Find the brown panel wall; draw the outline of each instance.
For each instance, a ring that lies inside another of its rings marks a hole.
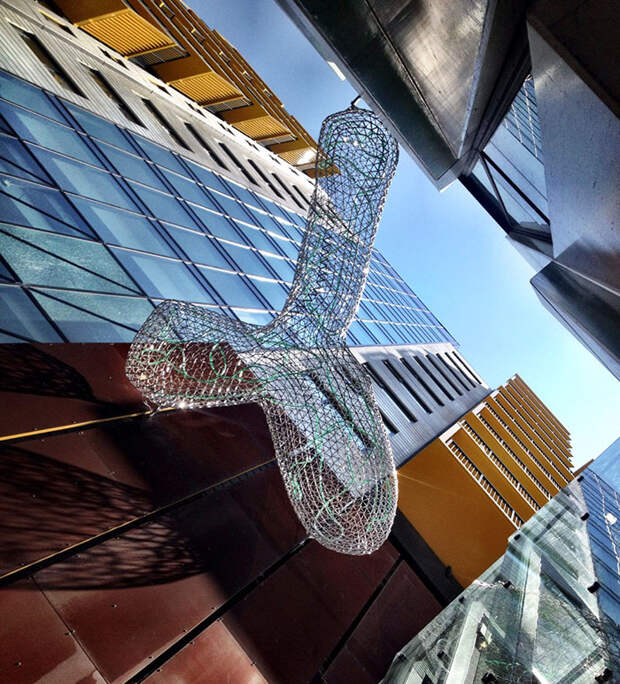
[[[0,572],[9,573],[0,578],[0,681],[31,682],[125,681],[139,672],[155,681],[306,682],[324,668],[328,682],[352,653],[362,672],[381,677],[397,649],[441,608],[389,543],[367,558],[334,554],[313,542],[297,546],[306,536],[291,507],[273,457],[273,449],[262,411],[256,406],[145,415],[146,408],[123,376],[125,345],[0,345],[0,402],[7,407],[0,417],[0,462]],[[375,629],[381,632],[373,648],[369,648]],[[378,591],[389,572],[390,582]],[[387,619],[396,611],[399,620]]]

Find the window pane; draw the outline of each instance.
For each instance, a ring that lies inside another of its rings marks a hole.
[[[163,173],[178,195],[184,199],[212,209],[216,208],[209,196],[197,183],[186,178],[164,170]]]
[[[187,176],[187,172],[173,153],[168,150],[145,139],[140,136],[129,133],[142,150],[147,158],[167,168]]]
[[[235,274],[203,267],[199,267],[205,277],[218,293],[224,302],[231,306],[258,308],[263,308],[263,303],[255,296],[241,277]]]
[[[233,227],[228,219],[221,215],[196,207],[195,210],[205,227],[207,233],[231,241],[242,243],[243,241],[238,232]]]
[[[165,255],[174,256],[171,248],[158,233],[154,225],[147,219],[139,215],[76,197],[72,197],[73,202],[89,223],[97,232],[103,241],[126,247],[130,247]]]
[[[242,272],[249,274],[271,277],[272,275],[261,261],[256,252],[248,248],[227,244],[221,245],[232,258]]]
[[[242,201],[255,207],[261,207],[260,202],[255,194],[248,190],[230,181],[229,185],[232,190],[238,199]]]
[[[292,283],[295,271],[293,266],[288,260],[265,256],[265,258],[281,279]]]
[[[202,183],[208,187],[225,193],[229,193],[229,190],[224,181],[216,174],[209,170],[186,159],[186,162]]]
[[[181,262],[118,249],[112,248],[123,264],[149,296],[166,299],[176,299],[185,301],[213,303],[213,299],[199,283],[186,266]]]
[[[4,257],[18,275],[22,282],[39,285],[122,293],[131,290],[135,291],[135,287],[120,267],[102,245],[84,240],[78,240],[68,237],[0,224],[0,249]],[[93,273],[85,270],[79,266],[90,269]]]
[[[0,73],[0,96],[8,100],[16,103],[49,117],[59,121],[64,121],[63,116],[42,90],[28,84],[21,80],[4,73]]]
[[[287,292],[281,284],[271,280],[265,280],[257,278],[250,278],[254,283],[261,293],[263,297],[265,297],[275,311],[281,311],[286,300]]]
[[[51,174],[62,189],[129,209],[135,209],[129,197],[121,188],[112,176],[106,172],[97,170],[75,161],[59,156],[54,153],[32,148],[33,152],[40,162]]]
[[[233,308],[234,312],[239,319],[250,324],[263,326],[269,323],[273,320],[273,314],[265,311],[260,311],[244,309]]]
[[[119,174],[147,185],[161,190],[165,191],[167,190],[150,165],[141,158],[131,154],[121,151],[116,148],[99,142],[99,147],[106,156],[114,168]]]
[[[233,267],[227,262],[223,255],[219,252],[214,240],[202,233],[198,233],[171,226],[165,225],[166,230],[186,254],[188,259],[198,264],[202,264],[229,269]]]
[[[0,328],[8,332],[23,336],[36,341],[45,342],[61,342],[61,339],[30,299],[19,287],[0,285]]]
[[[128,148],[129,144],[120,129],[113,124],[78,107],[65,102],[65,105],[75,118],[81,127],[89,134],[97,138],[113,144],[124,149]]]
[[[359,342],[360,345],[374,345],[378,342],[373,338],[368,330],[363,323],[356,320],[351,323],[350,330],[355,336]]]
[[[80,135],[71,129],[21,109],[16,108],[4,103],[0,103],[0,110],[20,138],[37,143],[43,146],[98,166],[102,165],[83,141]]]
[[[130,182],[131,186],[145,204],[152,217],[168,222],[192,228],[199,230],[199,227],[184,208],[180,202],[170,195],[159,192],[134,183]]]
[[[0,171],[4,171],[9,174],[37,182],[41,182],[50,183],[49,178],[21,142],[12,137],[0,134]]]
[[[223,212],[233,217],[246,222],[251,222],[251,219],[243,209],[242,205],[238,202],[229,198],[226,196],[218,194],[214,194],[214,198],[222,208]]]
[[[137,298],[122,298],[103,295],[96,295],[81,293],[64,293],[50,292],[51,297],[35,291],[34,296],[71,342],[131,342],[135,332],[153,308],[148,301]],[[98,313],[115,319],[124,326],[118,325],[98,317],[93,313]],[[88,310],[83,311],[74,307],[71,303]],[[133,330],[127,329],[124,325],[131,326]]]
[[[252,228],[244,224],[236,223],[235,226],[238,231],[244,236],[245,236],[250,244],[260,249],[274,253],[279,253],[273,242],[265,232],[256,228]]]
[[[79,217],[75,211],[58,190],[49,189],[29,183],[23,183],[13,179],[0,178],[0,208],[2,217],[8,222],[16,223],[70,235],[79,235],[77,228],[88,235],[92,235],[91,231]]]

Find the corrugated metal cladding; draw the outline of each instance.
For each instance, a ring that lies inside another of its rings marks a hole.
[[[0,673],[13,684],[47,680],[124,682],[129,681],[247,681],[301,684],[321,675],[326,682],[376,682],[384,675],[395,652],[442,609],[439,603],[397,549],[389,542],[371,556],[354,557],[333,553],[307,539],[290,506],[278,472],[264,415],[257,406],[146,415],[140,397],[124,378],[125,345],[0,345],[0,400],[6,409],[0,415],[0,493],[4,512],[0,519],[0,536],[9,541],[0,552]]]
[[[222,102],[222,100],[233,100],[242,99],[243,95],[240,91],[227,81],[214,72],[211,72],[185,78],[172,82],[172,85],[200,104],[205,105]]]
[[[174,46],[174,41],[168,36],[128,8],[116,14],[94,19],[80,24],[80,28],[114,49],[122,55],[129,57]]]

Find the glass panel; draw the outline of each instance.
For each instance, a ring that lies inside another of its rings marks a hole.
[[[249,248],[227,244],[222,244],[222,246],[238,266],[239,270],[247,274],[259,275],[270,277],[273,276],[258,256],[257,253]]]
[[[350,326],[350,330],[355,336],[359,342],[358,343],[363,346],[368,345],[373,345],[377,344],[377,342],[365,326],[365,325],[358,320],[354,320]]]
[[[216,209],[215,205],[206,191],[201,188],[197,183],[188,179],[168,171],[161,171],[175,190],[177,195],[186,200],[211,209]]]
[[[59,121],[64,121],[63,116],[42,90],[26,83],[21,80],[4,73],[0,72],[0,97],[16,103]]]
[[[147,294],[153,297],[203,303],[210,303],[214,301],[182,262],[113,248],[114,252]]]
[[[140,136],[129,133],[145,154],[145,156],[155,163],[187,176],[187,172],[174,154],[168,150],[145,139]]]
[[[511,188],[495,169],[491,169],[491,172],[507,211],[510,215],[517,223],[539,229],[544,229],[548,232],[548,228],[541,218],[518,194],[514,188]]]
[[[290,241],[278,238],[274,238],[274,241],[279,248],[296,263],[299,251],[299,247],[294,243]]]
[[[202,233],[198,233],[180,228],[170,226],[163,224],[170,235],[179,245],[191,261],[195,263],[219,267],[228,269],[233,268],[219,251],[214,239],[210,238]]]
[[[278,258],[265,256],[266,260],[275,271],[281,279],[288,282],[292,282],[295,272],[293,265],[287,260]]]
[[[84,223],[69,203],[58,190],[50,189],[28,183],[23,183],[13,179],[0,178],[0,205],[2,216],[6,221],[69,235],[80,235],[80,231],[90,236],[92,232]]]
[[[4,257],[23,282],[38,285],[121,293],[136,289],[124,272],[102,245],[84,240],[78,240],[68,237],[0,224],[0,248]],[[90,269],[93,273],[83,270],[80,266]],[[55,256],[68,260],[63,261]]]
[[[233,227],[228,219],[221,215],[196,207],[195,210],[205,227],[206,233],[231,241],[242,243],[243,241],[239,233]]]
[[[229,186],[232,190],[237,198],[246,203],[255,207],[261,207],[260,203],[255,194],[248,190],[230,181]]]
[[[95,169],[70,159],[62,157],[54,153],[38,149],[31,148],[33,153],[62,189],[129,209],[135,209],[129,197],[110,174]]]
[[[73,130],[31,113],[0,102],[0,110],[20,138],[37,143],[43,146],[98,166],[102,166],[100,162],[83,141],[80,135]]]
[[[260,311],[234,308],[232,309],[238,318],[243,321],[251,324],[263,326],[271,322],[274,317],[271,313],[264,311]]]
[[[222,179],[216,174],[209,170],[186,159],[186,162],[202,183],[208,187],[228,194],[230,192],[228,187]]]
[[[37,182],[50,182],[49,178],[23,145],[15,138],[0,134],[0,170],[4,171],[9,174]]]
[[[252,228],[246,225],[237,223],[236,226],[237,230],[244,235],[249,243],[257,248],[277,254],[279,253],[273,241],[269,238],[265,232],[258,229]]]
[[[68,103],[64,103],[67,108],[72,114],[83,129],[90,135],[102,140],[113,144],[124,149],[131,149],[130,144],[124,136],[120,129],[113,124],[74,105]]]
[[[243,209],[240,203],[220,194],[214,194],[213,196],[220,206],[222,206],[223,212],[233,217],[246,222],[251,222],[251,219]]]
[[[133,330],[118,325],[76,308],[67,303],[35,291],[34,296],[71,342],[96,342],[107,343],[132,341],[138,326]],[[147,315],[153,307],[149,303],[138,299],[123,302],[118,298],[101,295],[79,294],[72,297],[77,305],[91,311],[112,313],[126,324],[139,312]],[[53,292],[53,297],[57,297],[58,293]],[[144,304],[148,305],[148,309],[144,309]],[[114,302],[106,300],[118,300]]]
[[[0,285],[0,328],[36,341],[45,342],[61,342],[61,339],[30,299],[19,287]]]
[[[158,233],[153,224],[148,220],[140,215],[96,203],[82,198],[72,197],[72,201],[89,223],[97,232],[102,240],[106,242],[166,255],[174,256],[172,249]]]
[[[170,195],[159,192],[134,183],[130,182],[131,186],[145,204],[148,210],[153,217],[168,222],[200,230],[199,226],[195,222],[184,208],[180,202]]]
[[[280,284],[271,280],[265,280],[257,278],[251,278],[252,281],[261,293],[262,296],[265,297],[275,311],[281,311],[285,303],[287,295],[287,290]]]
[[[151,165],[146,162],[141,158],[131,154],[124,152],[104,143],[99,143],[99,147],[106,156],[114,168],[119,174],[136,181],[163,191],[167,191],[167,189],[154,171]]]
[[[251,291],[244,280],[239,276],[235,274],[211,269],[204,267],[198,267],[205,277],[218,293],[224,302],[231,306],[258,308],[263,308],[262,303]]]

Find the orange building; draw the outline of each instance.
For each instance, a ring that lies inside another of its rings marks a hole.
[[[569,432],[519,376],[515,375],[399,469],[399,509],[423,537],[444,564],[448,565],[462,586],[467,586],[504,553],[507,538],[573,478]]]
[[[68,20],[117,52],[120,57],[128,59],[148,70],[163,83],[178,90],[199,106],[219,115],[226,122],[301,170],[313,175],[317,143],[294,117],[285,110],[283,104],[237,50],[223,36],[210,28],[180,0],[55,0],[54,9],[62,11]]]

